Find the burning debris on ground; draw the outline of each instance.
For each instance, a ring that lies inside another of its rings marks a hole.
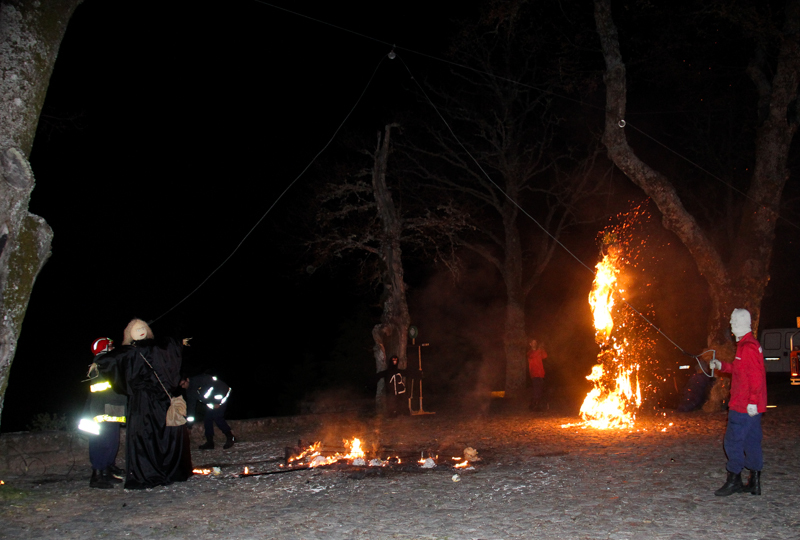
[[[475,470],[474,464],[482,460],[478,455],[478,451],[471,447],[465,447],[461,455],[440,455],[429,450],[417,451],[385,449],[371,451],[365,450],[359,437],[343,441],[343,447],[325,446],[322,442],[306,443],[298,441],[298,445],[284,448],[284,463],[280,464],[278,469],[262,470],[245,466],[243,472],[238,477],[262,476],[297,471],[322,468],[343,471],[357,475],[366,476],[383,475],[387,472],[420,472],[435,469],[445,472],[455,470]]]

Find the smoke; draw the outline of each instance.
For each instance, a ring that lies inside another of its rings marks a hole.
[[[475,255],[465,254],[467,259],[458,282],[447,271],[433,275],[421,286],[411,290],[409,300],[412,323],[421,331],[417,343],[429,343],[430,347],[422,347],[426,408],[432,400],[440,407],[450,406],[479,412],[489,407],[491,391],[504,389],[505,379],[505,352],[503,346],[506,295],[504,283],[497,270]],[[526,310],[526,337],[538,339],[547,351],[545,397],[551,407],[577,411],[591,385],[586,379],[597,360],[598,353],[588,296],[595,275],[563,250],[557,250],[544,274],[527,299]],[[695,354],[703,349],[708,305],[705,285],[686,249],[675,237],[661,226],[655,210],[644,205],[641,213],[654,212],[649,220],[644,215],[633,236],[641,244],[636,263],[625,279],[626,299],[683,348]],[[686,363],[686,357],[644,321],[647,337],[655,341],[655,353],[650,364],[653,382],[674,393],[684,383],[678,377],[692,370],[679,371],[678,366]],[[575,255],[592,269],[601,256],[594,238],[583,230],[563,239]],[[408,352],[409,362],[413,362],[418,349],[410,345]]]
[[[480,408],[488,404],[491,390],[503,390],[505,377],[505,356],[503,346],[505,310],[505,287],[498,273],[480,260],[468,258],[463,272],[457,282],[449,272],[442,271],[431,276],[422,287],[412,291],[409,300],[412,322],[420,331],[417,343],[430,343],[429,347],[421,348],[424,377],[423,387],[424,395],[434,396],[438,407]],[[420,350],[410,345],[408,352],[409,362],[413,361]]]

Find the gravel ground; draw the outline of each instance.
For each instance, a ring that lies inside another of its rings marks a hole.
[[[611,431],[561,426],[578,420],[549,413],[498,413],[469,417],[459,413],[383,419],[329,417],[313,423],[280,426],[238,443],[231,450],[193,451],[194,466],[220,466],[220,476],[194,476],[184,483],[142,491],[89,489],[89,471],[67,477],[9,478],[0,489],[0,538],[84,539],[89,538],[163,538],[398,539],[800,539],[800,510],[795,502],[800,454],[798,435],[800,406],[793,405],[771,410],[764,418],[764,449],[763,496],[741,494],[716,498],[713,493],[725,480],[725,459],[722,446],[726,414],[667,412],[638,420],[634,430]],[[239,478],[246,465],[253,472],[276,471],[286,448],[301,439],[337,446],[356,435],[364,440],[366,448],[459,455],[467,445],[476,449],[482,459],[474,469],[456,473],[450,466],[408,470],[350,468],[320,469]]]

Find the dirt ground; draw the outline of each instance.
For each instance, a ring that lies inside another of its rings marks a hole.
[[[456,412],[390,419],[339,416],[319,417],[305,423],[284,424],[240,441],[231,450],[192,451],[195,467],[220,467],[221,475],[195,476],[186,482],[144,491],[89,489],[87,469],[66,476],[7,478],[0,488],[0,538],[82,539],[91,538],[440,539],[800,539],[800,510],[796,501],[800,468],[800,405],[773,408],[764,416],[764,449],[763,496],[741,494],[716,498],[713,493],[725,480],[725,459],[722,447],[726,413],[662,413],[639,419],[634,430],[608,431],[561,426],[578,420],[551,413],[494,412],[477,416]],[[465,447],[474,447],[482,459],[473,470],[454,471],[451,467],[392,469],[357,468],[319,469],[240,478],[245,466],[252,472],[273,472],[284,459],[284,449],[301,439],[336,446],[357,435],[368,449],[412,455],[418,452],[459,456]]]

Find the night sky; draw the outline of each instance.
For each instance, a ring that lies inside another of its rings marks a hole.
[[[87,0],[76,11],[62,44],[31,156],[37,182],[29,210],[45,218],[55,232],[51,257],[36,282],[13,364],[2,419],[2,431],[22,430],[36,413],[76,415],[83,406],[87,389],[81,381],[91,360],[90,342],[104,335],[119,341],[130,318],[159,319],[153,326],[154,334],[194,338],[185,363],[190,370],[211,369],[234,388],[228,416],[239,418],[296,413],[300,397],[324,390],[360,398],[369,397],[374,368],[369,330],[376,320],[376,291],[356,282],[348,265],[309,273],[293,234],[292,219],[308,194],[306,177],[301,177],[232,255],[224,261],[328,141],[349,112],[391,44],[441,58],[459,18],[473,17],[477,10],[459,2],[459,11],[432,11],[428,2],[376,3],[361,9],[282,2],[322,23],[255,1],[164,3],[157,10],[115,2]],[[437,387],[486,390],[502,382],[502,290],[498,275],[476,260],[457,288],[448,277],[425,269],[410,270],[412,320],[426,342],[434,404]],[[562,378],[583,380],[594,356],[587,297],[592,277],[566,253],[559,252],[543,285],[531,298],[531,321],[550,344]],[[707,309],[702,282],[684,249],[652,220],[652,277],[666,287],[684,287],[685,296],[661,307],[663,322],[684,346],[698,353],[706,338],[697,328]],[[406,104],[414,101],[408,73],[398,61],[385,61],[346,126],[346,131],[363,133],[368,140]],[[764,326],[793,326],[798,286],[794,285],[798,231],[781,226],[775,269],[763,316]],[[591,267],[596,261],[595,234],[606,222],[573,233],[564,240]],[[399,51],[418,78],[430,77],[446,66],[426,56]],[[620,179],[609,214],[642,200],[642,194]],[[353,359],[347,367],[334,359],[350,354]],[[663,354],[676,358],[667,344]]]

